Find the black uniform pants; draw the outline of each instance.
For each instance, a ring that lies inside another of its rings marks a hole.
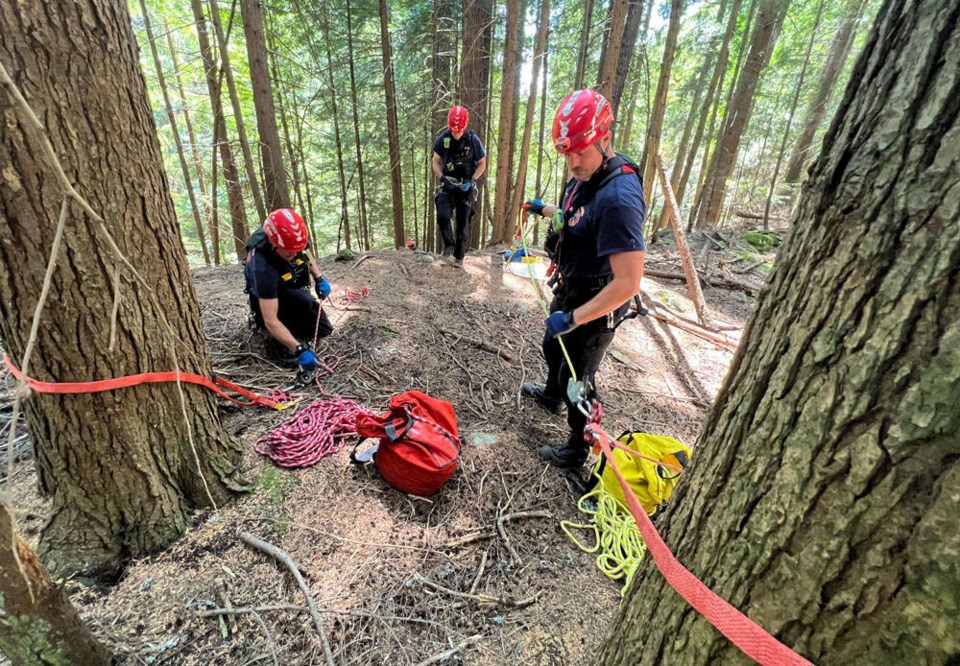
[[[466,192],[445,189],[441,186],[435,194],[435,201],[437,217],[437,222],[443,242],[445,254],[452,249],[455,260],[459,262],[463,261],[469,238],[470,223],[478,191],[475,186]],[[456,232],[454,235],[453,222],[454,214],[456,218]]]
[[[320,311],[320,305],[310,292],[306,289],[291,288],[293,289],[281,289],[278,294],[278,319],[291,333],[294,337],[301,341],[313,341],[315,328],[319,339],[332,334],[333,327],[325,311]],[[265,325],[259,306],[259,299],[250,293],[250,304],[258,328],[265,329]],[[317,322],[318,312],[320,319],[318,329]]]
[[[629,304],[626,304],[613,313],[579,326],[561,337],[568,353],[577,379],[589,388],[594,386],[594,379],[607,349],[615,337],[614,324],[621,319]],[[567,408],[567,421],[570,431],[568,442],[572,447],[588,450],[588,445],[582,434],[588,418],[567,397],[567,387],[571,372],[558,339],[545,334],[542,348],[547,367],[547,376],[544,392],[548,397],[563,400]],[[561,297],[554,297],[550,311],[572,310],[573,306],[565,305]],[[600,399],[595,392],[593,396]]]

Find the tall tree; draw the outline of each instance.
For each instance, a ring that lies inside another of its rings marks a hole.
[[[613,98],[614,91],[626,24],[628,9],[628,0],[611,0],[605,41],[599,69],[598,82],[596,89],[609,100]]]
[[[618,112],[622,96],[625,89],[631,63],[633,62],[636,44],[638,38],[643,17],[644,0],[629,0],[626,19],[618,61],[614,85],[610,100],[615,116]]]
[[[672,67],[683,8],[683,0],[671,0],[670,18],[665,43],[663,57],[661,64],[659,77],[646,138],[644,163],[643,184],[645,201],[650,201],[651,193],[656,177],[656,157],[659,151],[660,137],[662,131]]]
[[[760,0],[756,24],[751,40],[749,52],[745,59],[743,69],[730,105],[726,110],[723,130],[720,135],[711,162],[698,213],[698,227],[714,227],[719,220],[726,192],[726,184],[735,164],[742,135],[750,116],[754,100],[754,93],[762,72],[768,63],[787,12],[789,0]]]
[[[464,0],[462,12],[462,48],[460,84],[460,93],[462,104],[470,111],[472,127],[488,149],[489,122],[487,110],[490,99],[489,81],[491,72],[491,47],[493,27],[492,10],[492,0]],[[487,208],[486,203],[489,186],[483,188],[485,196],[478,200],[470,230],[470,247],[480,246],[481,231]]]
[[[240,0],[247,54],[259,135],[264,177],[266,207],[270,210],[290,207],[291,202],[284,164],[268,62],[263,17],[258,0]]]
[[[55,584],[35,553],[20,536],[10,508],[6,502],[0,497],[0,618],[0,650],[14,665],[71,664],[98,666],[112,663],[111,655],[96,640],[85,626],[63,590]]]
[[[847,14],[841,18],[839,28],[835,33],[828,52],[827,61],[822,70],[816,92],[808,107],[802,129],[793,147],[793,151],[784,174],[784,180],[789,183],[800,182],[803,168],[810,161],[814,137],[823,120],[832,92],[837,88],[840,75],[851,51],[856,30],[867,4],[867,0],[849,0],[847,4]]]
[[[28,375],[47,382],[83,382],[167,369],[212,376],[200,315],[181,242],[126,4],[121,0],[105,0],[100,3],[0,5],[0,54],[44,125],[53,153],[43,152],[44,138],[21,107],[14,108],[9,95],[0,96],[0,112],[6,120],[0,139],[0,161],[7,176],[0,184],[0,334],[14,364],[23,365],[28,339],[35,341]],[[100,577],[115,573],[125,559],[156,551],[183,533],[192,510],[228,500],[236,488],[242,449],[222,428],[213,394],[197,386],[162,382],[103,392],[66,395],[35,393],[25,403],[26,420],[35,446],[39,487],[53,499],[50,513],[38,550],[55,576],[76,571]],[[68,223],[64,247],[50,279],[58,302],[42,311],[42,329],[31,339],[31,320],[23,314],[35,310],[42,291],[50,244],[62,213]],[[115,276],[134,278],[131,267],[150,280],[148,288],[138,280],[121,285],[114,336],[111,331]],[[61,209],[65,179],[90,202],[88,210],[69,202]],[[105,237],[107,230],[117,232],[114,242],[129,264],[122,264]],[[58,155],[64,176],[58,180],[50,154]],[[51,65],[70,62],[70,68]]]
[[[347,35],[349,68],[351,87],[351,102],[353,118],[354,136],[358,182],[358,202],[359,224],[363,241],[363,249],[369,251],[371,247],[371,237],[367,215],[367,207],[360,131],[359,110],[354,58],[352,11],[350,0],[346,0]]]
[[[258,176],[255,167],[246,129],[246,123],[230,60],[228,38],[223,28],[217,0],[209,0],[209,8],[212,22],[219,49],[221,64],[221,69],[227,86],[245,169],[259,220],[266,219],[267,214]]]
[[[586,74],[587,59],[589,51],[589,47],[592,30],[592,17],[595,0],[586,0],[583,4],[583,22],[581,26],[581,32],[578,50],[578,55],[574,81],[574,90],[578,90],[583,88]]]
[[[792,234],[785,244],[701,436],[694,462],[657,526],[682,563],[729,602],[816,664],[948,664],[960,649],[954,614],[960,601],[960,459],[960,281],[960,197],[956,196],[960,156],[960,112],[957,69],[943,65],[960,60],[960,7],[951,0],[921,0],[909,4],[888,0],[882,7],[801,196]],[[598,663],[730,663],[734,649],[675,593],[651,565],[637,571]]]
[[[389,15],[386,0],[379,0],[379,10],[384,87],[386,107],[392,198],[394,243],[396,248],[404,247],[405,241],[402,177],[402,157],[401,157],[396,97],[392,59],[392,50],[389,31]]]
[[[210,256],[207,246],[200,212],[193,189],[193,185],[189,167],[176,120],[176,115],[168,91],[162,65],[148,12],[144,0],[139,0],[147,39],[157,74],[158,82],[173,137],[190,206],[195,228],[201,248],[205,264],[210,265]]]
[[[341,213],[340,217],[344,231],[344,239],[345,245],[348,249],[352,247],[351,239],[349,209],[347,196],[348,192],[344,162],[336,86],[333,74],[334,69],[330,39],[330,32],[328,10],[324,7],[323,14],[323,25],[324,41],[327,69],[327,82],[333,120],[341,199]]]
[[[494,242],[507,242],[511,236],[512,228],[508,223],[511,202],[513,198],[513,180],[512,176],[514,143],[516,128],[514,117],[517,103],[516,72],[520,65],[517,55],[518,50],[521,0],[507,0],[504,51],[501,85],[501,100],[498,127],[499,134],[497,147],[496,182],[494,205],[494,222],[491,236]]]
[[[446,38],[446,32],[443,28],[443,0],[433,0],[432,19],[431,89],[432,93],[430,121],[430,137],[428,141],[427,152],[428,160],[432,160],[433,143],[446,125],[448,107],[450,99],[449,89],[450,77],[450,50]],[[431,233],[433,244],[426,247],[434,252],[443,250],[442,239]],[[433,232],[436,211],[434,206],[427,206],[429,230]]]
[[[214,140],[220,151],[220,158],[224,180],[226,185],[234,246],[239,261],[244,261],[246,254],[245,245],[248,235],[246,212],[236,164],[228,137],[224,116],[219,79],[213,57],[203,11],[202,0],[191,0],[191,4],[205,73],[205,77],[210,98],[214,124]]]

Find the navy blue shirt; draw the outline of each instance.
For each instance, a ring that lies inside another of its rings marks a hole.
[[[642,230],[645,212],[645,205],[640,178],[632,173],[625,173],[612,178],[584,205],[577,204],[584,194],[578,190],[599,186],[609,172],[599,171],[587,182],[572,180],[567,186],[563,200],[563,208],[566,218],[558,265],[563,279],[575,279],[608,276],[612,274],[608,255],[626,252],[640,252],[645,248]]]
[[[441,164],[444,175],[463,180],[471,179],[476,169],[477,162],[486,156],[485,150],[478,136],[472,130],[467,130],[459,140],[453,138],[449,129],[441,133],[436,139],[433,150],[442,160]]]
[[[305,253],[299,253],[289,262],[282,259],[270,247],[260,247],[252,250],[246,262],[244,273],[251,294],[259,299],[271,299],[278,298],[279,293],[282,289],[301,288],[309,284],[309,264]]]

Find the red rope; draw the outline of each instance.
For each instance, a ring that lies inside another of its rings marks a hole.
[[[718,630],[747,655],[763,666],[813,666],[810,662],[779,641],[748,617],[710,589],[691,572],[683,566],[665,543],[617,466],[610,445],[615,440],[598,425],[592,422],[587,427],[615,472],[624,493],[629,510],[637,524],[647,548],[653,557],[655,564],[671,587]]]
[[[258,454],[269,457],[279,466],[291,468],[311,466],[324,457],[339,452],[349,439],[357,437],[356,419],[359,414],[374,415],[371,411],[354,401],[345,399],[322,399],[313,402],[290,419],[255,442],[254,449]]]

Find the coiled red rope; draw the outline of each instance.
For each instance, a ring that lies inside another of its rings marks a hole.
[[[324,457],[337,453],[346,445],[347,441],[358,436],[356,425],[357,416],[361,414],[374,415],[372,411],[352,400],[335,398],[316,400],[290,419],[255,442],[254,449],[258,454],[268,457],[281,467],[296,468],[314,465]]]

